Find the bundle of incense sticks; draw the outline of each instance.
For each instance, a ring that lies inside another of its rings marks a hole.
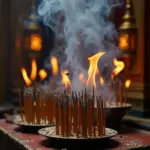
[[[116,106],[124,106],[122,105],[126,104],[126,97],[124,95],[124,91],[125,93],[124,88],[124,84],[120,81],[116,81],[114,86],[115,92],[116,102],[115,100]]]
[[[55,99],[52,93],[49,93],[41,91],[36,90],[35,98],[34,99],[33,89],[29,88],[24,91],[24,95],[22,96],[21,96],[22,94],[20,90],[19,94],[20,112],[20,117],[21,115],[22,122],[29,124],[39,124],[45,125],[54,123],[55,109]],[[23,104],[22,102],[24,102],[24,106]],[[24,114],[23,112],[24,110]]]
[[[57,97],[56,102],[56,112],[55,116],[56,124],[56,134],[65,137],[74,136],[78,138],[81,137],[97,137],[104,136],[105,134],[105,104],[101,97],[96,97],[94,94],[90,95],[85,91],[80,93],[72,92],[72,95],[68,96],[66,92],[62,93],[61,96]],[[95,116],[94,103],[95,101],[97,104],[96,114]]]

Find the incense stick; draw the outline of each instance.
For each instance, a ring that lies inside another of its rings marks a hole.
[[[93,94],[92,107],[92,116],[94,116],[94,108],[95,94],[95,90],[93,86]],[[95,126],[95,119],[96,118],[92,117],[93,119],[92,120],[93,124],[92,122],[93,126],[93,135],[95,138],[96,133]]]
[[[101,135],[100,128],[101,130],[100,125],[100,118],[99,120],[100,115],[99,112],[100,114],[99,108],[100,110],[99,100],[97,96],[96,101],[97,105],[97,109],[95,110],[97,110],[96,115],[97,113],[97,122],[96,120],[97,124],[98,136],[102,136]]]
[[[60,134],[59,133],[59,118],[58,120],[59,116],[59,111],[58,113],[59,106],[59,102],[60,101],[56,100],[56,135]]]
[[[21,90],[19,90],[19,99],[18,97],[20,109],[20,114],[22,121],[24,120],[23,117],[23,110],[22,101],[22,97],[21,99],[22,95]]]
[[[21,90],[17,93],[19,93],[19,102],[20,114],[22,122],[29,124],[36,124],[40,125],[41,124],[46,124],[44,125],[50,124],[54,122],[54,117],[56,116],[55,111],[56,107],[55,103],[55,99],[54,96],[49,96],[45,91],[41,93],[41,91],[36,91],[35,88],[33,92],[33,88],[25,88],[23,92],[23,96],[21,96]],[[23,107],[22,101],[24,101],[24,105]],[[24,109],[24,113],[23,115],[23,111]]]
[[[38,98],[36,102],[36,116],[37,124],[40,124],[41,117],[40,112],[40,99]]]
[[[123,87],[124,99],[124,104],[126,104],[126,98],[127,100],[126,95],[126,89],[124,85]]]
[[[116,106],[118,106],[118,82],[116,80],[115,84],[115,88],[116,98]]]
[[[71,135],[73,133],[74,136],[78,137],[80,136],[85,138],[95,136],[93,137],[100,136],[104,136],[105,134],[105,109],[106,105],[102,99],[102,97],[95,97],[94,89],[92,96],[88,94],[87,95],[86,89],[83,93],[83,91],[77,95],[76,92],[72,93],[71,98],[69,101],[69,97],[65,92],[61,94],[61,98],[58,98],[56,102],[57,104],[55,109],[57,110],[56,117],[56,131],[58,135],[59,133],[63,136],[67,137]],[[95,124],[94,105],[94,100],[97,104],[96,115],[96,122]],[[58,114],[59,106],[59,102],[60,104],[60,118],[59,120]],[[60,131],[62,132],[59,132],[58,126],[60,126]]]
[[[85,138],[89,137],[104,136],[105,134],[105,109],[106,105],[102,99],[102,97],[96,97],[95,94],[94,87],[91,95],[91,93],[87,93],[86,89],[82,91],[77,94],[76,92],[72,92],[72,95],[69,96],[66,91],[65,91],[59,95],[55,96],[51,95],[47,95],[43,98],[41,100],[41,96],[37,95],[36,99],[36,103],[34,106],[34,100],[33,102],[32,96],[25,96],[24,106],[25,112],[25,119],[28,124],[33,123],[31,124],[37,123],[39,124],[44,121],[44,125],[45,124],[55,121],[56,127],[56,134],[59,135],[67,137],[73,134],[75,136],[78,138],[81,137],[85,137]],[[96,119],[94,111],[95,113],[94,103],[98,104],[97,105],[96,114]],[[36,114],[36,117],[34,117],[34,114]],[[33,108],[35,107],[36,109]]]
[[[123,104],[123,85],[120,80],[120,101],[121,107]]]

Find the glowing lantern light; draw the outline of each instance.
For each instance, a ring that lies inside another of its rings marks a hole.
[[[32,34],[30,38],[30,45],[32,50],[35,51],[40,51],[42,48],[42,40],[40,35],[36,34]]]
[[[127,34],[121,34],[120,37],[119,41],[119,45],[120,49],[125,50],[123,49],[128,49],[129,47],[129,35]]]
[[[125,85],[126,88],[129,88],[131,84],[131,80],[127,79],[129,80],[126,80]]]

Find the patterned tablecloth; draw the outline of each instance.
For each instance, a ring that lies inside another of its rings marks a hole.
[[[61,148],[57,148],[62,144],[58,143],[61,141],[55,141],[54,143],[49,141],[44,137],[37,134],[26,133],[22,132],[22,131],[17,125],[6,123],[5,120],[0,120],[0,149],[5,150],[5,146],[10,143],[9,140],[13,143],[19,145],[20,149],[21,150],[25,149],[30,150],[53,150],[55,149],[50,147],[54,147],[58,149],[60,149]],[[73,145],[72,144],[66,149],[68,150],[69,149],[73,150],[73,149],[77,150],[81,149],[83,150],[87,149],[92,150],[110,149],[115,150],[124,150],[141,147],[148,147],[146,146],[150,145],[150,132],[143,131],[130,128],[122,128],[119,134],[115,137],[110,140],[104,142],[92,143],[77,144]],[[7,137],[7,143],[5,140],[5,144],[2,141],[2,138],[4,141],[4,137]],[[2,147],[1,142],[2,144],[3,143],[3,149]],[[15,150],[19,150],[18,148]],[[13,150],[14,148],[10,149]],[[68,145],[70,144],[69,142]]]

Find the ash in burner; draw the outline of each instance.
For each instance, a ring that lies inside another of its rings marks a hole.
[[[68,137],[64,137],[61,135],[57,135],[56,132],[56,127],[46,127],[48,128],[44,128],[40,130],[39,129],[39,134],[43,135],[47,137],[55,137],[53,138],[60,139],[58,138],[63,139],[63,138],[66,139],[82,139],[80,140],[85,139],[87,138],[82,137],[82,135],[81,135],[78,137],[77,138],[75,134],[72,134]],[[107,138],[108,136],[108,138],[116,135],[118,133],[116,131],[108,128],[105,129],[106,135],[102,137],[98,136],[97,130],[96,133],[96,137],[88,137],[87,139],[90,139],[88,138],[92,139]]]

